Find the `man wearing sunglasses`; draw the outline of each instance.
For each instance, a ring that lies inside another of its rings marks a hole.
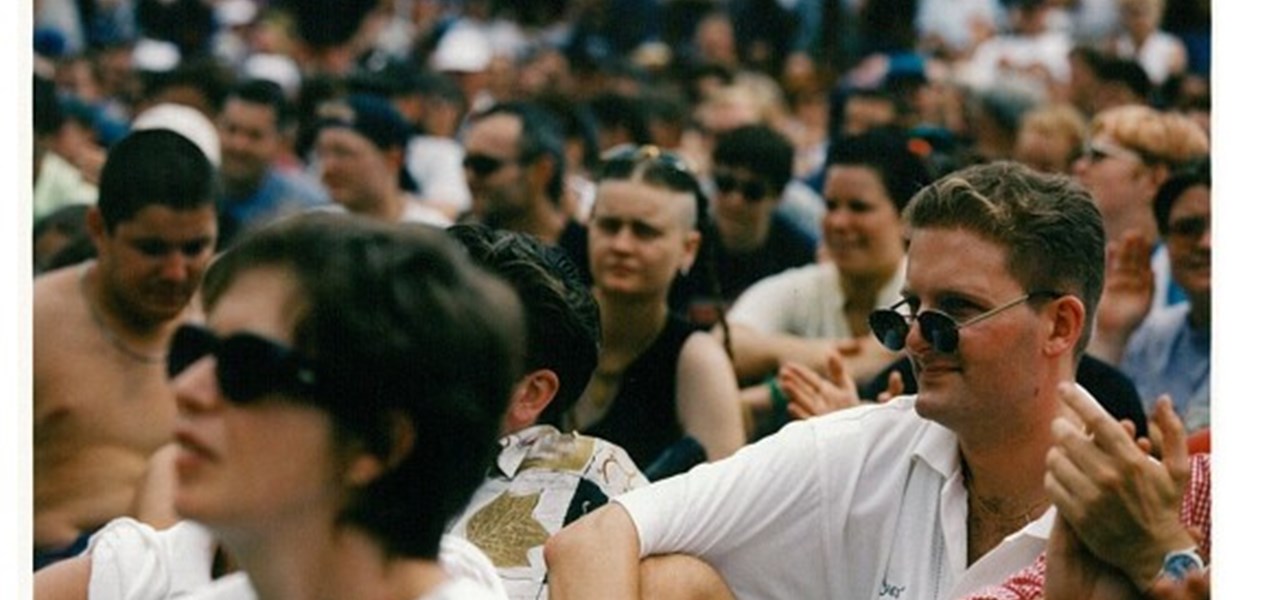
[[[470,118],[463,133],[464,158],[463,166],[472,198],[471,212],[460,220],[480,222],[495,228],[528,233],[547,243],[563,247],[585,279],[589,278],[586,228],[572,217],[563,204],[565,168],[563,135],[547,112],[527,103],[515,102],[499,104]]]
[[[103,168],[98,204],[88,211],[86,225],[97,252],[97,260],[51,272],[36,279],[33,291],[34,539],[36,568],[79,552],[91,532],[114,517],[140,514],[135,493],[152,457],[169,439],[176,409],[163,367],[170,336],[181,322],[195,317],[190,301],[213,254],[218,225],[214,200],[216,178],[212,163],[195,143],[174,131],[158,129],[135,132],[113,147]],[[210,139],[216,139],[212,124],[206,124]]]
[[[997,163],[964,169],[918,192],[904,214],[909,240],[902,305],[877,314],[870,325],[883,344],[907,351],[920,384],[919,394],[798,422],[724,460],[629,493],[563,531],[546,546],[555,597],[634,597],[640,588],[640,557],[671,553],[693,555],[714,567],[738,598],[952,598],[1000,581],[1033,561],[1044,548],[1052,520],[1044,480],[1046,455],[1053,442],[1051,424],[1058,412],[1057,384],[1072,380],[1087,342],[1103,278],[1104,236],[1100,214],[1085,191],[1064,177],[1043,175],[1015,163]],[[662,576],[661,569],[646,568],[646,579]]]

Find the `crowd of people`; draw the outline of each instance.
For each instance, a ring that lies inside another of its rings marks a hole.
[[[34,4],[33,143],[33,560],[37,598],[208,598],[1205,598],[1209,597],[1212,260],[1209,2],[1194,0],[144,0],[39,0]]]

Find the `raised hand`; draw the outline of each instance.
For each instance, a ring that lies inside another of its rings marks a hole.
[[[1052,423],[1055,444],[1046,457],[1046,489],[1061,515],[1093,556],[1124,571],[1134,585],[1146,590],[1159,571],[1166,552],[1196,545],[1194,540],[1179,520],[1179,508],[1190,470],[1182,427],[1167,397],[1159,400],[1153,419],[1162,432],[1163,461],[1155,461],[1132,439],[1132,431],[1110,417],[1096,402],[1072,383],[1058,387],[1064,414]]]
[[[1089,551],[1059,512],[1056,517],[1046,550],[1045,576],[1043,594],[1044,600],[1126,600],[1142,598],[1142,594],[1129,580],[1126,574],[1100,560]]]
[[[779,371],[779,384],[789,400],[788,411],[794,418],[803,419],[862,404],[854,382],[846,369],[843,357],[838,352],[831,352],[827,358],[828,377],[824,378],[815,371],[801,364],[790,362],[783,364]]]
[[[1154,277],[1150,261],[1152,246],[1136,229],[1125,232],[1120,240],[1108,244],[1106,255],[1106,268],[1103,292],[1098,305],[1095,335],[1089,346],[1089,353],[1114,365],[1120,362],[1128,339],[1141,323],[1150,309],[1154,294]]]

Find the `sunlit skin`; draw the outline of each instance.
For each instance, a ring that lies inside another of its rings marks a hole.
[[[665,298],[678,270],[691,266],[700,237],[693,228],[694,206],[693,194],[674,192],[631,181],[608,180],[599,186],[595,205],[589,227],[589,253],[592,272],[599,294]]]
[[[175,409],[161,364],[172,328],[195,315],[189,303],[213,254],[217,228],[213,205],[183,211],[152,203],[109,231],[98,209],[90,208],[85,224],[98,253],[98,261],[51,272],[36,279],[33,288],[33,388],[34,546],[44,549],[60,548],[113,518],[128,514],[153,524],[166,518],[172,509],[162,506],[163,516],[145,511],[136,493],[152,455],[169,440]]]
[[[1156,226],[1151,211],[1151,204],[1160,183],[1152,169],[1146,166],[1128,149],[1106,136],[1096,136],[1092,142],[1108,147],[1117,147],[1120,151],[1111,156],[1081,157],[1073,165],[1074,174],[1093,197],[1102,215],[1109,242],[1118,239],[1127,229],[1138,228],[1150,240],[1155,240]]]
[[[437,562],[387,554],[385,548],[361,528],[342,524],[337,515],[350,502],[354,488],[366,485],[383,470],[383,464],[356,442],[347,442],[338,431],[333,417],[310,398],[293,398],[273,393],[240,405],[228,400],[217,382],[217,358],[208,355],[192,364],[172,381],[179,408],[174,437],[178,447],[174,463],[177,480],[173,503],[180,515],[209,527],[249,577],[261,598],[418,598],[449,579]],[[240,272],[209,312],[208,327],[220,337],[246,332],[291,347],[294,341],[292,331],[305,307],[292,273],[283,267],[263,266]]]
[[[117,224],[113,232],[107,232],[99,218],[90,217],[90,228],[98,253],[97,276],[102,279],[102,301],[111,306],[106,312],[139,327],[151,326],[169,320],[183,311],[197,288],[205,269],[213,256],[217,232],[216,210],[212,205],[186,210],[176,210],[160,205],[149,205],[127,220]]]
[[[207,355],[172,380],[179,407],[175,438],[180,447],[175,463],[178,480],[174,504],[182,517],[196,519],[225,535],[240,531],[264,531],[323,513],[337,511],[343,494],[331,419],[324,410],[284,397],[267,397],[245,406],[233,403],[224,396],[215,376],[216,359]],[[241,273],[208,315],[208,327],[220,337],[240,332],[251,333],[290,346],[292,329],[301,308],[292,274],[282,268],[261,268]]]
[[[899,215],[877,173],[868,167],[839,165],[829,168],[823,192],[828,208],[822,222],[823,239],[828,255],[845,278],[867,279],[884,282],[896,271],[903,255],[903,230]]]
[[[1038,370],[1044,359],[1034,352],[1047,332],[1032,303],[1025,303],[961,330],[958,350],[950,354],[937,353],[923,338],[917,326],[912,326],[907,338],[907,349],[917,376],[919,392],[916,408],[918,413],[959,433],[988,430],[1006,424],[1031,422],[1034,415],[1045,410],[1031,400],[1037,397]],[[910,243],[904,297],[913,311],[938,310],[961,322],[1028,293],[1006,270],[1006,249],[972,233],[956,229],[925,229],[914,232]]]

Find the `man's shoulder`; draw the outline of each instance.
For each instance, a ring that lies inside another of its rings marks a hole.
[[[878,449],[889,448],[894,452],[909,455],[909,447],[929,432],[941,427],[921,417],[915,412],[915,396],[899,396],[883,404],[870,403],[837,411],[790,424],[774,435],[780,436],[779,442],[785,444],[811,444],[810,450],[822,455],[847,458],[853,453],[872,453]]]
[[[36,339],[44,341],[53,336],[62,336],[64,332],[73,332],[82,329],[76,324],[82,321],[81,317],[85,312],[79,289],[82,265],[73,265],[40,275],[33,281],[32,294],[32,323]]]
[[[68,290],[74,290],[77,284],[84,264],[67,266],[53,271],[45,272],[33,279],[33,296],[38,300],[51,301],[57,298],[65,296]]]

